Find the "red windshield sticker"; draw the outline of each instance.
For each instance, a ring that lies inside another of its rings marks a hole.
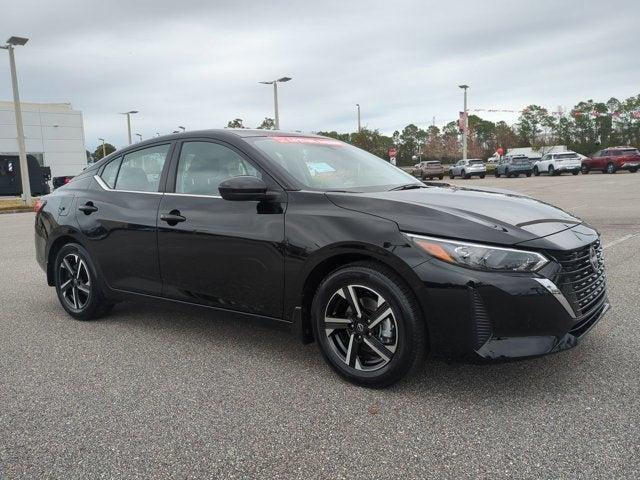
[[[279,143],[300,144],[313,144],[318,145],[341,146],[345,146],[342,142],[335,140],[326,138],[304,137],[297,137],[275,136],[271,137],[271,139]]]

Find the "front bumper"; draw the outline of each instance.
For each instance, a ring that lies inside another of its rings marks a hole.
[[[576,317],[559,299],[539,282],[535,278],[553,278],[558,273],[559,265],[551,263],[543,268],[540,274],[514,274],[474,271],[432,259],[417,266],[414,270],[422,281],[421,302],[426,315],[433,356],[491,359],[503,359],[537,356],[572,348],[599,321],[610,307],[605,293],[589,316]]]

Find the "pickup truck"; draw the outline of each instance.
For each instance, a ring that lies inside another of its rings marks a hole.
[[[582,160],[582,173],[587,174],[592,170],[598,170],[604,173],[612,174],[619,170],[627,170],[633,173],[637,171],[640,167],[640,152],[635,147],[612,147],[598,151],[589,158]]]
[[[564,151],[566,152],[546,153],[542,158],[534,163],[533,170],[534,175],[538,176],[542,173],[546,173],[550,175],[559,175],[565,172],[569,172],[576,176],[580,172],[582,165],[581,159],[578,154],[572,151]]]

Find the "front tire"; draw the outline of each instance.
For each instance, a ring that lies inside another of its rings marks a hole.
[[[606,169],[606,173],[608,174],[612,174],[616,173],[616,168],[614,164],[612,163],[608,163]]]
[[[454,179],[454,175],[452,171],[450,171],[449,174],[449,179]]]
[[[589,174],[590,171],[588,167],[582,166],[581,169],[582,174],[584,175]]]
[[[540,173],[538,167],[536,167],[538,166],[534,167],[533,172],[536,177],[540,175]]]
[[[104,297],[95,267],[88,253],[80,244],[70,243],[61,248],[56,257],[54,266],[55,286],[59,301],[67,313],[77,320],[91,320],[99,317],[109,312],[114,305]]]
[[[312,319],[315,336],[323,356],[332,368],[345,379],[357,384],[370,387],[384,387],[396,383],[419,365],[426,354],[426,329],[414,294],[397,274],[385,266],[371,262],[358,262],[346,266],[328,275],[319,286],[312,304]]]

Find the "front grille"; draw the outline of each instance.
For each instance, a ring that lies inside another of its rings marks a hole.
[[[579,328],[590,320],[597,319],[603,309],[606,296],[606,284],[602,248],[600,240],[581,248],[567,252],[554,252],[554,256],[562,268],[556,283],[573,308],[578,321],[575,328]]]

